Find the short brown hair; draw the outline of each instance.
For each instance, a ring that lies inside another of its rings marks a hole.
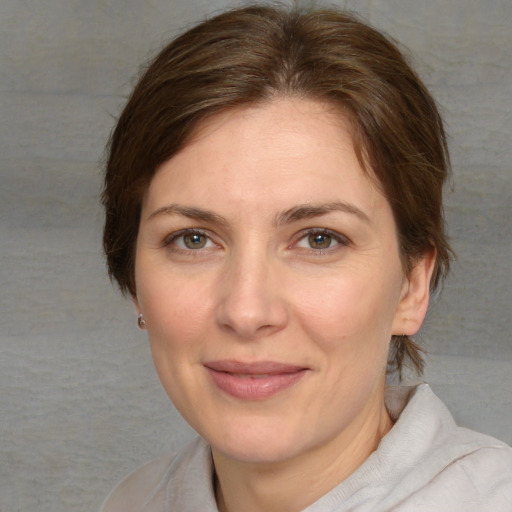
[[[216,113],[239,106],[268,101],[275,97],[290,96],[315,99],[337,105],[351,124],[355,147],[363,167],[372,171],[391,206],[397,226],[401,257],[405,272],[409,272],[416,260],[429,250],[436,248],[436,262],[430,290],[434,291],[448,272],[451,254],[445,233],[442,203],[442,189],[449,172],[449,160],[443,124],[434,100],[395,44],[388,38],[352,14],[334,10],[300,10],[255,5],[226,12],[202,23],[183,34],[163,49],[142,75],[123,111],[109,141],[103,201],[106,211],[104,245],[110,276],[118,282],[122,291],[135,295],[134,256],[143,197],[157,168],[181,149],[201,120]],[[393,340],[391,364],[401,373],[404,357],[408,357],[419,372],[424,366],[419,347],[406,336],[396,336]]]

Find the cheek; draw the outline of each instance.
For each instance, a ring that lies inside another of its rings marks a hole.
[[[385,281],[374,274],[372,280],[354,273],[350,276],[327,281],[317,280],[314,287],[307,284],[302,287],[296,287],[294,291],[296,315],[303,329],[319,344],[327,351],[350,352],[375,351],[377,345],[383,348],[377,352],[386,352],[391,335],[391,328],[398,299],[399,289],[393,285],[394,281]]]
[[[149,276],[141,275],[139,290],[138,294],[140,305],[145,317],[150,343],[154,351],[178,351],[184,348],[190,348],[194,343],[207,329],[207,324],[211,318],[211,310],[212,306],[207,299],[211,294],[204,284],[188,279],[184,280],[176,276],[169,278],[158,276]]]
[[[186,418],[189,416],[189,404],[194,402],[194,397],[188,393],[195,388],[195,368],[201,358],[201,353],[211,331],[211,305],[205,300],[197,300],[198,290],[188,282],[182,282],[175,275],[173,279],[163,279],[161,275],[157,279],[141,274],[139,291],[140,305],[146,319],[146,327],[154,365],[163,386],[171,400]]]

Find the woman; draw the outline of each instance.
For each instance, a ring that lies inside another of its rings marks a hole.
[[[164,457],[138,469],[118,486],[104,504],[102,511],[250,511],[512,510],[512,449],[498,440],[457,427],[446,409],[425,384],[414,388],[385,388],[386,370],[401,370],[406,359],[421,373],[423,363],[419,347],[409,338],[421,328],[431,294],[447,274],[451,252],[443,229],[442,186],[450,169],[443,125],[432,98],[395,46],[379,33],[349,15],[333,11],[302,12],[255,6],[224,13],[183,34],[160,53],[137,84],[112,136],[103,197],[106,211],[104,243],[111,275],[133,299],[140,327],[147,330],[157,372],[171,400],[200,437],[176,456]]]

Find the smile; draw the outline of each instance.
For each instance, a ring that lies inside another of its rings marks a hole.
[[[223,392],[235,398],[245,400],[261,400],[269,398],[292,386],[304,377],[309,369],[301,366],[290,365],[268,361],[253,363],[244,363],[237,361],[213,361],[204,364],[216,387]]]

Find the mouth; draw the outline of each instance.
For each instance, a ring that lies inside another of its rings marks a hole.
[[[215,386],[224,393],[238,399],[247,400],[263,400],[271,397],[294,385],[305,376],[309,369],[306,367],[269,361],[246,363],[238,361],[224,360],[203,363]]]

